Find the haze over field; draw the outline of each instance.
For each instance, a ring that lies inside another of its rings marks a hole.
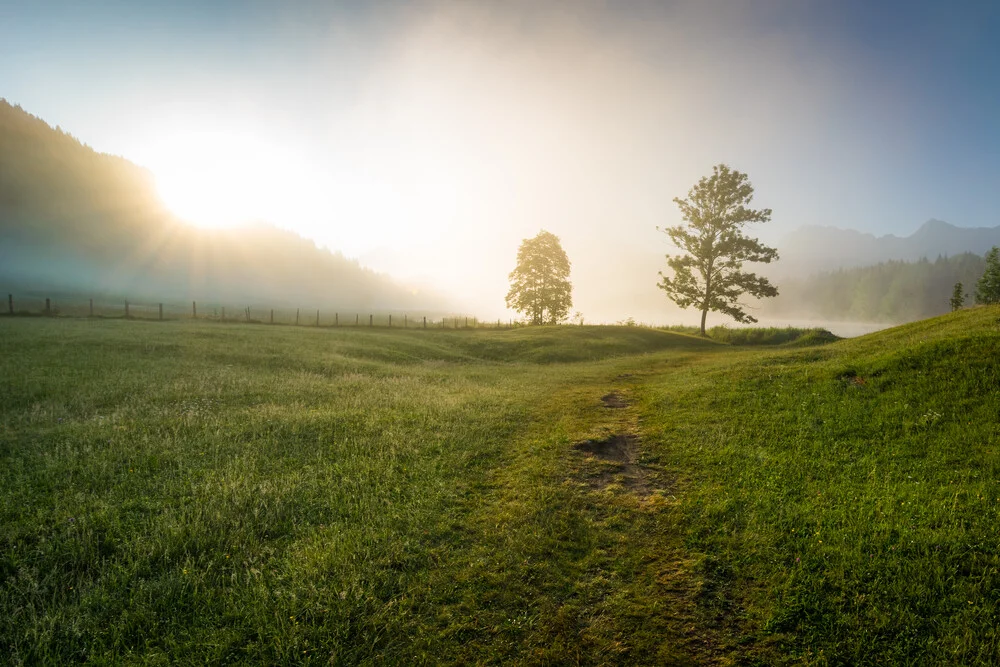
[[[502,304],[518,243],[543,228],[559,236],[573,265],[574,307],[590,321],[692,321],[697,314],[681,315],[655,286],[669,246],[655,228],[680,222],[672,197],[682,196],[712,165],[723,161],[749,174],[756,190],[755,205],[774,208],[773,222],[750,232],[783,250],[784,238],[803,225],[830,225],[878,235],[908,236],[932,216],[962,227],[996,227],[993,187],[998,180],[997,79],[996,9],[916,3],[806,3],[779,0],[750,4],[719,2],[423,2],[175,3],[156,7],[120,2],[38,2],[0,9],[0,95],[91,145],[150,169],[163,204],[194,225],[212,228],[263,220],[296,232],[412,287],[448,295],[453,306],[487,317],[508,316]]]

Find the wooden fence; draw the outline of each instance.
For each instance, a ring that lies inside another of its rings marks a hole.
[[[17,297],[10,293],[5,316],[79,317],[160,321],[193,320],[213,322],[337,328],[341,327],[362,328],[437,329],[512,328],[518,325],[512,320],[483,321],[478,318],[464,315],[428,319],[427,315],[406,313],[325,311],[321,309],[275,308],[246,305],[228,308],[220,303],[200,303],[192,301],[189,306],[167,302],[150,303],[146,302],[82,299],[69,296],[57,298],[26,295]]]

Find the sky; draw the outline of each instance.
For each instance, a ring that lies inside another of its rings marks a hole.
[[[545,228],[560,237],[573,265],[575,308],[592,320],[612,321],[627,315],[653,322],[667,299],[654,287],[670,246],[656,228],[681,222],[673,201],[721,161],[748,174],[756,190],[755,204],[773,209],[772,221],[751,233],[779,246],[782,235],[802,225],[827,225],[908,236],[930,217],[969,227],[1000,225],[994,202],[1000,171],[1000,10],[996,3],[878,2],[789,0],[661,2],[620,0],[340,2],[4,1],[0,2],[0,95],[101,151],[123,156],[153,171],[167,206],[198,225],[227,224],[255,218],[287,227],[405,282],[448,293],[459,306],[486,316],[504,316],[503,299],[519,242]]]

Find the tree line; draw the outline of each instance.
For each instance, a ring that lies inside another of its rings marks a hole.
[[[970,253],[913,261],[889,261],[870,266],[823,272],[784,286],[783,293],[767,311],[776,314],[797,314],[833,320],[904,322],[927,318],[945,313],[953,306],[954,286],[961,283],[961,304],[971,301],[974,295],[970,291],[985,271],[986,263],[983,257]]]

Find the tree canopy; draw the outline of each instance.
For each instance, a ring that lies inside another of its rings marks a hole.
[[[745,262],[769,263],[778,258],[778,251],[742,234],[742,229],[746,224],[768,222],[771,215],[771,209],[754,210],[749,208],[754,192],[746,174],[730,169],[725,163],[714,166],[712,176],[702,178],[689,192],[686,199],[674,198],[686,224],[661,229],[683,253],[667,257],[668,265],[673,271],[672,278],[660,273],[661,281],[657,284],[680,308],[697,307],[701,312],[701,334],[705,333],[707,311],[721,312],[740,322],[750,323],[758,321],[746,312],[746,305],[738,301],[745,294],[758,298],[777,296],[778,290],[766,278],[741,270]]]
[[[551,233],[543,230],[533,238],[523,240],[517,252],[517,267],[508,275],[512,285],[506,297],[506,306],[526,315],[532,324],[557,323],[565,319],[572,305],[571,286],[569,280],[570,262],[557,237]]]

